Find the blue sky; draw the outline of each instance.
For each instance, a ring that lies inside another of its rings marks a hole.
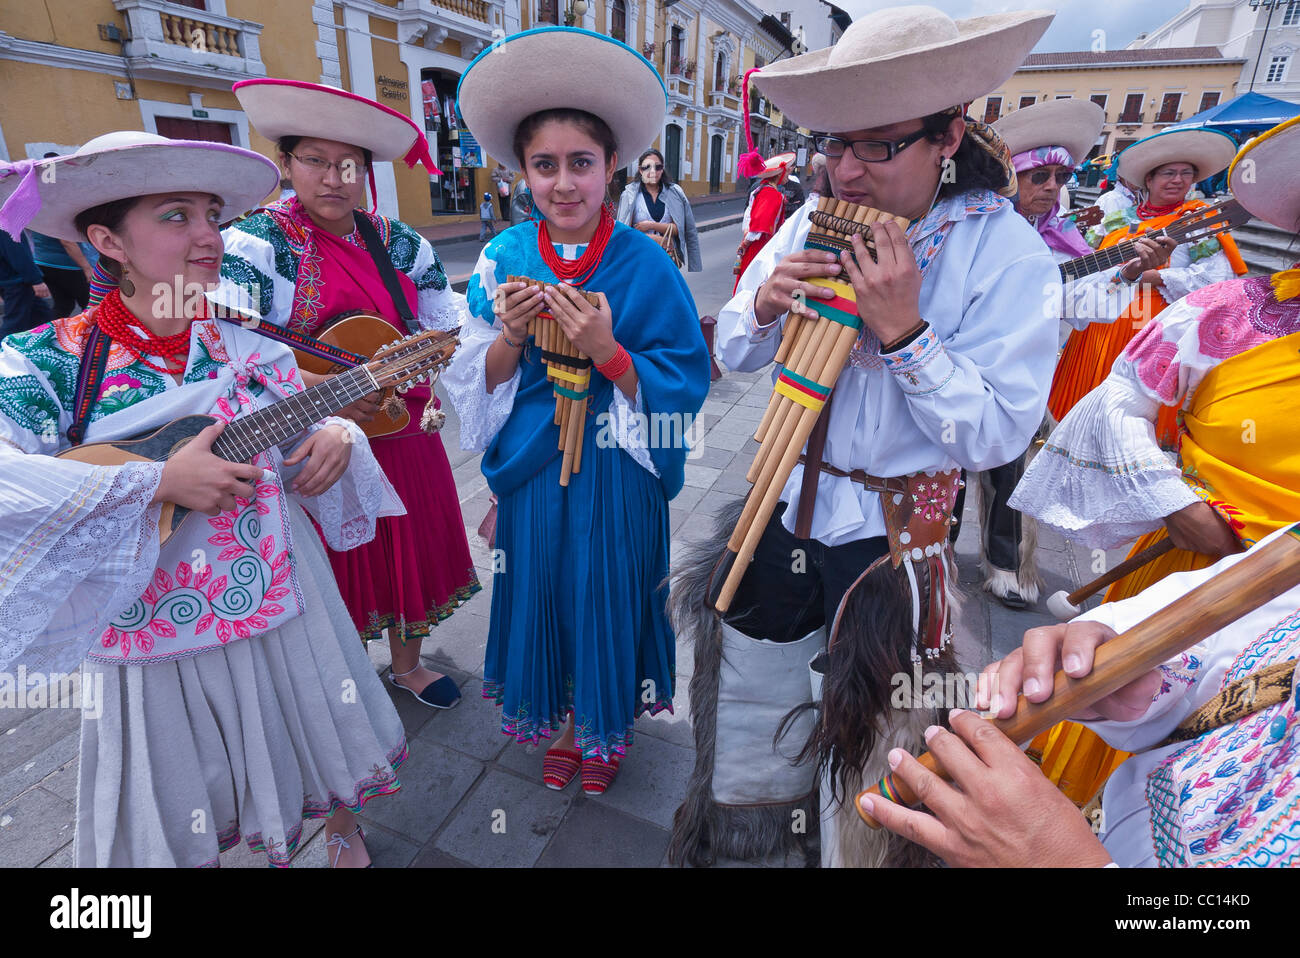
[[[929,5],[942,10],[955,19],[1021,9],[1054,9],[1058,14],[1034,52],[1054,52],[1092,49],[1093,32],[1099,29],[1105,31],[1106,48],[1123,49],[1139,33],[1153,29],[1187,6],[1187,0],[1045,0],[835,0],[838,5],[856,19],[872,10],[890,6]]]

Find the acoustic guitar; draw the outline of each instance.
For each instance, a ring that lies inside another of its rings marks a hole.
[[[1100,206],[1094,205],[1089,207],[1065,213],[1065,218],[1072,220],[1080,232],[1100,223],[1105,216]]]
[[[428,330],[399,340],[377,350],[369,364],[348,369],[323,382],[230,422],[212,446],[212,453],[230,462],[246,462],[257,454],[283,442],[366,395],[428,380],[432,371],[447,365],[459,343],[457,331]],[[77,445],[61,453],[57,457],[98,465],[120,465],[130,462],[160,462],[169,458],[205,428],[218,421],[209,415],[190,415],[178,419],[150,433],[135,438]],[[176,531],[191,510],[174,503],[164,503],[159,523],[160,539],[163,543]]]
[[[1120,241],[1113,246],[1058,264],[1062,280],[1066,282],[1120,266],[1134,258],[1136,239],[1168,237],[1179,243],[1198,242],[1249,222],[1252,216],[1234,199],[1227,200],[1189,212],[1162,229],[1145,232],[1131,240]]]
[[[342,313],[330,319],[315,337],[322,342],[368,358],[376,355],[379,349],[391,343],[397,331],[390,323],[376,316],[363,313]],[[359,425],[368,438],[377,438],[399,432],[408,426],[410,417],[405,404],[398,399],[393,389],[385,389],[379,401],[380,409],[370,422]],[[300,369],[314,374],[332,376],[349,368],[330,360],[295,349],[294,354]],[[404,392],[411,386],[408,382],[399,392]]]

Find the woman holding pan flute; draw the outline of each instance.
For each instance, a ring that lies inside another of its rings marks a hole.
[[[709,389],[709,362],[693,300],[680,274],[646,234],[614,221],[606,193],[619,157],[636,156],[660,132],[667,94],[650,62],[620,42],[581,29],[542,27],[510,36],[478,56],[462,78],[458,95],[465,122],[489,153],[517,159],[544,220],[513,226],[485,246],[468,289],[471,313],[457,357],[444,380],[460,415],[462,447],[485,450],[481,467],[498,502],[491,622],[486,654],[484,694],[502,706],[502,731],[522,742],[558,737],[543,758],[543,781],[562,789],[580,774],[583,791],[600,794],[610,785],[631,741],[635,717],[673,707],[675,639],[663,610],[669,535],[668,502],[683,486],[686,443],[641,432],[647,421],[689,424]],[[582,446],[561,451],[556,397],[569,424],[580,415]],[[523,276],[549,289],[506,280],[508,276]]]
[[[1300,366],[1296,361],[1300,330],[1300,271],[1292,269],[1266,277],[1238,278],[1199,289],[1166,309],[1128,344],[1106,379],[1076,404],[1026,471],[1010,505],[1092,548],[1114,548],[1137,537],[1131,555],[1169,537],[1176,547],[1110,587],[1107,602],[1135,595],[1170,573],[1196,569],[1252,543],[1300,515]],[[1251,141],[1233,160],[1228,177],[1236,199],[1252,214],[1289,231],[1300,227],[1300,190],[1295,189],[1300,123],[1289,121]],[[1122,758],[1085,731],[1064,726],[1034,741],[1046,771],[1077,804],[1087,802]],[[1161,409],[1179,409],[1179,451],[1175,462],[1162,453],[1156,431]]]
[[[1291,588],[1094,704],[1078,717],[1113,745],[1135,752],[1110,778],[1093,819],[1098,836],[1075,807],[1051,787],[1014,743],[971,711],[951,716],[952,732],[937,728],[927,732],[927,748],[961,790],[945,783],[901,751],[891,756],[892,776],[914,792],[927,786],[926,811],[905,809],[874,794],[859,800],[864,812],[886,827],[921,843],[955,867],[1100,867],[1293,867],[1300,862],[1300,709],[1294,667],[1300,648],[1300,586]],[[1228,556],[1209,568],[1169,576],[1138,596],[1098,607],[1069,623],[1027,631],[1022,647],[990,667],[1006,700],[996,716],[1006,719],[1016,713],[1016,693],[1037,704],[1052,702],[1054,673],[1063,668],[1075,680],[1091,676],[1098,648],[1161,609],[1188,602],[1187,592],[1300,530],[1275,532],[1245,554]]]
[[[394,328],[378,346],[421,328],[454,329],[464,322],[464,297],[453,291],[434,248],[409,225],[377,213],[374,162],[403,160],[412,168],[419,162],[436,175],[423,132],[407,117],[364,97],[321,84],[270,78],[240,81],[233,89],[254,128],[276,143],[279,160],[297,195],[262,208],[227,229],[223,291],[239,298],[239,286],[253,291],[252,304],[268,322],[319,338],[337,317],[355,312],[378,316]],[[374,541],[360,550],[330,553],[331,563],[363,643],[386,635],[391,656],[390,681],[431,708],[450,708],[461,700],[454,679],[423,666],[420,648],[435,626],[479,590],[448,458],[436,430],[442,415],[429,388],[420,384],[394,399],[410,417],[405,429],[372,439],[372,448],[406,507],[406,515],[384,519]],[[381,414],[375,402],[361,400],[345,413],[363,424]],[[372,209],[364,209],[368,181]],[[309,386],[320,377],[306,373]]]
[[[960,105],[993,89],[1014,70],[1052,19],[1046,12],[1003,14],[955,22],[934,8],[910,7],[881,10],[856,20],[833,48],[763,67],[752,79],[784,114],[819,133],[834,200],[886,213],[872,233],[878,262],[855,235],[849,256],[804,248],[818,215],[813,199],[790,218],[742,275],[737,294],[718,316],[718,355],[731,369],[760,370],[777,357],[783,326],[817,322],[814,300],[839,310],[841,321],[862,326],[804,453],[821,469],[793,468],[784,486],[717,633],[709,616],[695,618],[696,684],[716,694],[691,694],[698,751],[704,754],[677,822],[673,853],[697,860],[705,844],[726,854],[763,854],[767,850],[743,838],[761,818],[774,842],[788,833],[792,805],[804,800],[811,782],[792,780],[780,795],[745,786],[732,794],[720,784],[728,759],[723,736],[760,723],[727,717],[712,701],[761,701],[830,639],[820,715],[809,747],[830,775],[823,803],[823,864],[862,860],[838,841],[843,797],[874,755],[878,729],[917,748],[923,723],[890,707],[891,676],[911,671],[914,660],[936,669],[952,668],[946,598],[947,534],[960,468],[985,469],[1019,456],[1041,420],[1054,355],[1061,294],[1057,270],[1045,245],[1005,197],[1014,192],[1014,172],[1004,145],[985,125],[964,117]],[[685,611],[710,578],[716,591],[734,563],[717,547],[703,550],[674,587],[674,603]],[[734,662],[779,659],[774,643],[799,650],[769,673],[757,664],[746,689],[733,695]],[[789,757],[773,753],[771,724],[750,743],[784,779]],[[698,736],[716,726],[718,749]],[[814,278],[835,281],[836,291],[810,283]],[[791,705],[808,702],[807,685]]]

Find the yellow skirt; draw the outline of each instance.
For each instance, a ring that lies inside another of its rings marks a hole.
[[[1069,721],[1060,723],[1033,739],[1026,753],[1038,763],[1047,777],[1078,806],[1085,806],[1101,788],[1111,773],[1132,754],[1111,748],[1095,733],[1081,725]],[[1215,561],[1203,554],[1174,549],[1111,585],[1105,596],[1106,603],[1134,596],[1169,574],[1203,568]],[[1163,528],[1139,537],[1131,549],[1129,558],[1167,536]]]

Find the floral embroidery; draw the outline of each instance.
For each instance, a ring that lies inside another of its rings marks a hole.
[[[1254,277],[1241,281],[1241,289],[1250,303],[1249,316],[1252,325],[1270,338],[1279,338],[1300,331],[1300,300],[1290,300],[1281,304],[1275,297],[1275,292],[1268,277]]]
[[[59,427],[60,407],[34,375],[22,375],[7,378],[0,393],[0,411],[21,428],[34,435],[48,437],[50,443],[56,443]]]
[[[1220,359],[1230,358],[1264,341],[1243,310],[1227,306],[1207,310],[1198,320],[1197,330],[1199,351],[1204,355]]]

